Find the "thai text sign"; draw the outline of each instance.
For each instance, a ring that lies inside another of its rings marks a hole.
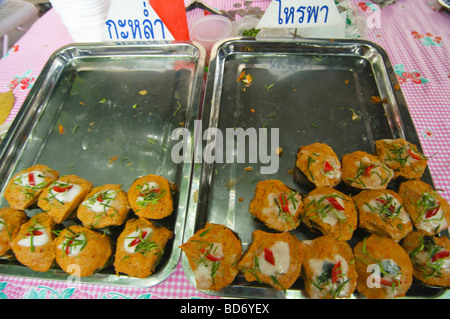
[[[147,0],[130,0],[126,1],[120,0],[112,0],[111,3],[107,19],[105,23],[105,29],[103,37],[104,40],[136,41],[140,40],[174,40],[173,36],[153,9]]]
[[[340,17],[336,6],[333,0],[273,0],[256,28],[297,28],[308,27],[331,26],[333,25],[338,26],[342,26],[342,21]]]

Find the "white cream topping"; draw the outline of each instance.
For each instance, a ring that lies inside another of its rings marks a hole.
[[[410,222],[410,217],[403,205],[402,206],[398,215],[398,217],[401,221],[402,223],[406,223]],[[375,213],[379,213],[379,212],[384,205],[383,203],[376,199],[373,199],[367,203],[371,207],[376,209]],[[394,208],[396,212],[401,205],[401,204],[398,200],[391,196],[385,196],[381,199],[388,201],[393,206]],[[370,213],[373,211],[366,205],[365,204],[363,208],[366,212]]]
[[[197,289],[208,289],[212,284],[212,278],[211,274],[212,270],[212,263],[206,263],[208,264],[203,263],[199,263],[197,268],[194,272],[195,278],[197,285]]]
[[[272,251],[274,259],[274,265],[273,265],[265,259],[265,254],[263,250],[258,257],[260,270],[261,273],[270,276],[275,276],[281,274],[286,274],[289,268],[290,264],[290,255],[289,244],[283,241],[279,241],[270,247],[266,247]]]
[[[147,190],[157,189],[160,188],[159,184],[158,184],[154,182],[148,182],[150,183],[146,183],[142,186],[141,190],[140,194],[141,193]],[[139,202],[141,202],[145,200],[144,197],[140,196],[138,196],[136,201]]]
[[[425,214],[420,221],[416,222],[415,226],[419,229],[422,230],[432,233],[437,229],[442,229],[447,227],[448,223],[444,216],[444,212],[440,206],[439,209],[435,215],[429,218],[425,218]]]
[[[392,298],[396,296],[398,292],[397,293],[399,285],[395,285],[395,287],[386,285],[382,285],[380,286],[386,290],[386,295],[388,298]],[[399,273],[401,274],[397,276],[392,276],[385,274],[383,275],[383,279],[389,282],[397,281],[401,283],[403,280],[403,274]],[[382,259],[381,262],[382,264],[387,263],[385,264],[389,264],[393,267],[397,267],[400,268],[397,264],[393,259]]]
[[[274,214],[278,215],[281,208],[281,205],[279,208],[275,202],[276,201],[280,206],[280,194],[278,193],[269,193],[267,196],[268,204],[269,202],[268,206],[264,207],[262,211],[263,215],[272,215]],[[298,201],[295,203],[290,199],[288,200],[289,195],[286,195],[287,202],[288,204],[289,212],[291,215],[295,215],[294,214],[298,208],[301,202],[301,196],[298,194],[294,194],[294,199]]]
[[[214,264],[214,262],[209,260],[206,256],[210,254],[212,256],[219,259],[223,258],[223,245],[220,243],[211,243],[202,253],[205,257],[203,261],[199,263],[197,269],[194,271],[195,279],[197,283],[197,289],[208,289],[212,285],[213,281],[212,282],[213,277],[212,273]]]
[[[341,170],[341,166],[340,162],[335,160],[336,159],[332,157],[324,159],[326,163],[327,161],[333,168],[334,169],[324,174],[327,180],[333,180],[340,179],[342,174]]]
[[[345,214],[341,211],[334,208],[330,202],[322,195],[315,195],[311,197],[308,197],[312,200],[310,201],[315,201],[317,204],[320,200],[320,206],[322,206],[329,205],[330,207],[326,210],[325,210],[323,215],[319,214],[320,217],[323,222],[330,225],[330,226],[334,226],[339,220],[345,220],[346,218]],[[330,195],[330,197],[332,197],[336,199],[340,206],[345,207],[345,203],[344,200],[338,197],[334,197]]]
[[[414,157],[409,154],[410,150],[412,151],[410,152],[417,153],[415,150],[409,147],[403,147],[402,149],[402,153],[399,157],[403,160],[407,159],[406,160],[406,162],[402,165],[409,164],[416,162],[419,160],[414,159]],[[395,141],[386,139],[387,140],[383,140],[385,144],[391,145],[395,144]],[[387,153],[383,159],[383,161],[397,162],[393,159],[389,160],[389,156]],[[420,156],[421,157],[422,156],[418,154],[418,156]]]
[[[55,190],[53,186],[49,192],[49,197],[52,198],[56,199],[58,202],[63,203],[67,203],[72,201],[77,197],[81,190],[81,186],[80,186],[76,184],[72,184],[68,183],[69,184],[63,184],[66,186],[59,186],[59,184],[56,185],[56,187],[69,187],[65,190],[60,192]]]
[[[62,244],[58,245],[58,249],[64,250],[65,254],[70,257],[76,256],[79,255],[84,246],[82,243],[86,241],[86,236],[82,233],[78,233],[75,237],[71,238],[66,238],[63,242]]]
[[[313,284],[311,284],[311,297],[316,299],[322,297],[326,294],[332,290],[335,291],[338,289],[339,285],[348,279],[347,275],[349,267],[346,260],[341,255],[336,254],[333,259],[325,258],[327,259],[319,259],[315,258],[308,261],[308,265],[313,273],[311,277],[312,282],[318,282],[318,277],[322,274],[323,270],[324,263],[329,263],[334,265],[340,262],[340,273],[342,274],[342,278],[338,278],[338,280],[333,284],[330,280],[330,284],[320,287],[326,291],[321,290]],[[340,292],[340,296],[349,294],[350,285],[346,284]]]
[[[18,241],[18,245],[25,247],[32,247],[30,246],[36,247],[45,245],[50,241],[50,237],[44,227],[36,227],[34,228],[33,229],[32,234],[28,234],[22,239]]]
[[[19,176],[16,178],[14,183],[24,187],[28,187],[35,188],[39,189],[44,187],[45,185],[45,177],[47,177],[50,175],[44,173],[40,171],[32,171],[30,172],[24,173]]]
[[[223,256],[223,245],[220,243],[212,243],[212,245],[210,246],[208,246],[207,250],[209,251],[209,255],[210,253],[213,257],[221,259]]]
[[[450,258],[448,257],[443,260],[443,264],[441,270],[443,274],[450,274]]]
[[[124,248],[127,252],[132,254],[135,253],[135,250],[138,245],[141,241],[141,238],[145,239],[151,235],[153,231],[154,230],[150,227],[145,227],[147,228],[142,228],[138,229],[131,233],[125,238],[124,243]]]
[[[106,211],[109,207],[113,205],[113,203],[117,196],[117,191],[111,190],[107,189],[109,190],[104,190],[95,194],[84,201],[82,204],[83,205],[89,208],[94,212],[97,213],[101,213]]]

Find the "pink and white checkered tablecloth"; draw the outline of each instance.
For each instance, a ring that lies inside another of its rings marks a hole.
[[[428,161],[436,188],[444,190],[443,196],[450,202],[450,61],[450,13],[443,10],[436,0],[398,0],[393,4],[380,8],[368,0],[348,0],[348,4],[356,16],[374,22],[361,35],[369,40],[379,44],[386,50],[393,65],[426,155],[435,155]],[[74,283],[0,275],[0,299],[28,298],[33,299],[93,299],[184,298],[211,298],[192,287],[186,278],[180,263],[172,275],[162,283],[150,288],[139,288],[92,284]],[[33,26],[10,50],[0,61],[0,93],[13,89],[16,100],[7,122],[12,121],[23,103],[32,86],[51,54],[61,47],[72,42],[71,37],[54,10],[50,10],[36,22]],[[227,11],[249,2],[244,0],[203,0],[209,6]],[[203,15],[203,10],[197,9],[188,12],[188,25]],[[265,10],[271,0],[253,1],[252,5]],[[185,0],[186,6],[192,1]]]

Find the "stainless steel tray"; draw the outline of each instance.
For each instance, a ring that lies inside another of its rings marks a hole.
[[[161,175],[178,186],[178,190],[174,196],[174,211],[172,215],[161,220],[154,221],[157,225],[166,227],[174,232],[174,237],[166,246],[164,255],[155,273],[145,279],[130,278],[124,275],[116,276],[112,265],[91,277],[81,278],[81,282],[124,285],[146,287],[159,284],[169,276],[178,264],[180,256],[179,246],[182,242],[192,165],[189,161],[178,164],[171,159],[172,146],[179,141],[170,139],[173,129],[183,127],[192,132],[192,121],[198,117],[206,53],[204,49],[192,43],[162,42],[76,44],[67,46],[54,53],[47,63],[1,145],[0,162],[0,188],[2,196],[7,182],[18,171],[38,163],[48,165],[62,174],[74,174],[89,180],[95,187],[108,183],[122,184],[124,190],[128,190],[134,180],[140,176],[151,174]],[[51,279],[65,280],[69,277],[56,266],[47,272],[36,272],[13,261],[0,260],[0,273],[4,274]],[[113,239],[121,232],[122,227],[111,227],[109,231]],[[30,216],[41,210],[30,209],[26,211]],[[2,197],[0,205],[7,206],[8,202]],[[60,127],[65,131],[61,135]]]
[[[294,41],[276,40],[258,41],[242,38],[227,40],[215,46],[210,63],[202,112],[202,128],[217,127],[225,136],[226,128],[265,128],[268,135],[271,128],[279,128],[279,141],[282,152],[279,158],[279,170],[273,174],[260,174],[260,168],[268,165],[261,162],[250,163],[247,152],[245,163],[239,163],[234,156],[234,163],[199,163],[194,166],[191,196],[186,225],[184,242],[208,221],[226,225],[239,234],[245,251],[251,242],[252,231],[256,229],[271,231],[254,219],[248,211],[257,181],[268,179],[279,179],[288,186],[305,194],[310,190],[297,185],[289,173],[294,167],[296,154],[300,146],[318,142],[328,143],[341,159],[344,154],[359,150],[373,152],[375,139],[403,137],[421,147],[404,99],[399,89],[392,66],[384,50],[375,44],[366,41],[344,40],[304,40]],[[242,275],[238,275],[233,283],[218,292],[205,291],[210,294],[229,297],[306,298],[301,278],[285,293],[254,283],[246,282]],[[442,297],[446,290],[426,287],[415,282],[407,295],[411,297]],[[318,237],[301,224],[293,233],[301,240]],[[242,81],[237,81],[242,71],[254,77],[251,85],[244,90]],[[184,253],[182,259],[183,267],[191,283],[195,286],[195,281]],[[210,141],[199,135],[197,154],[201,153]],[[365,235],[359,229],[350,242],[352,246]],[[424,174],[423,180],[432,183],[429,171]],[[372,97],[378,97],[383,101],[377,104]],[[245,147],[249,149],[248,140]],[[252,170],[245,170],[250,166]]]

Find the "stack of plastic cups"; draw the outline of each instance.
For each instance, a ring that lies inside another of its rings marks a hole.
[[[50,0],[51,3],[54,9],[58,14],[75,42],[98,42],[102,40],[103,31],[107,17],[111,0]]]

